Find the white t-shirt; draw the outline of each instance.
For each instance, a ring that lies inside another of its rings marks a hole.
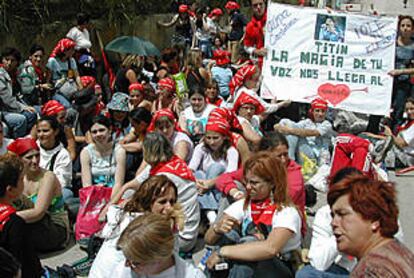
[[[48,170],[51,164],[52,157],[57,153],[58,153],[55,160],[54,166],[52,170],[61,184],[62,188],[67,187],[72,187],[72,161],[68,152],[61,143],[56,147],[54,149],[48,150],[43,149],[38,140],[37,143],[40,149],[40,162],[39,164],[41,168]]]
[[[301,227],[302,223],[301,218],[296,208],[292,207],[284,207],[279,211],[275,210],[272,220],[272,228],[284,228],[288,229],[294,233],[293,237],[291,237],[283,247],[281,253],[286,253],[295,250],[299,248],[301,244]],[[246,210],[243,209],[244,201],[246,200],[242,199],[235,202],[228,207],[224,212],[226,214],[236,219],[245,226],[246,223],[252,223],[250,203]]]
[[[408,145],[409,146],[404,147],[403,150],[406,153],[410,155],[414,156],[414,125],[413,125],[408,128],[409,129],[404,130],[399,133],[399,137],[400,135]]]
[[[226,155],[226,159],[221,158],[218,160],[216,160],[212,157],[211,152],[207,151],[203,141],[195,147],[194,153],[189,164],[189,168],[194,171],[201,170],[206,173],[208,169],[213,163],[218,163],[222,165],[226,168],[225,173],[236,171],[238,168],[239,152],[232,146],[228,149]]]
[[[90,49],[92,45],[90,39],[89,31],[85,28],[85,29],[81,31],[77,26],[73,26],[69,31],[66,36],[66,37],[71,39],[76,42],[75,50],[84,49]]]
[[[179,142],[184,141],[188,144],[189,151],[186,158],[185,159],[186,162],[189,162],[193,154],[194,146],[194,144],[187,134],[180,132],[175,131],[171,139],[171,142],[173,146],[174,149],[175,147]]]
[[[188,131],[191,135],[204,134],[209,115],[216,107],[214,105],[208,104],[207,104],[203,111],[200,113],[194,113],[193,109],[191,106],[185,109],[182,113],[182,114],[186,121],[186,127]]]

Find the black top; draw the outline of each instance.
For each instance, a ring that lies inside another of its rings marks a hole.
[[[236,41],[240,40],[243,36],[244,32],[243,33],[243,29],[247,24],[247,20],[243,14],[242,14],[238,11],[234,11],[232,15],[231,16],[231,31],[228,36],[229,41]]]
[[[41,277],[42,270],[40,262],[34,250],[32,243],[28,239],[30,238],[26,235],[30,232],[29,231],[26,224],[23,219],[16,215],[17,214],[12,214],[3,229],[0,233],[0,246],[7,250],[9,252],[21,263],[22,267],[22,278],[34,278]]]
[[[119,69],[116,75],[115,84],[115,92],[122,92],[126,94],[129,94],[129,88],[130,82],[126,76],[126,72],[130,69],[126,68],[123,68]]]

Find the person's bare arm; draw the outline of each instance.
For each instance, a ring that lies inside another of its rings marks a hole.
[[[115,154],[116,158],[116,164],[115,181],[114,186],[112,190],[111,196],[115,196],[116,194],[121,188],[124,183],[126,170],[126,152],[123,148],[119,148]]]
[[[313,136],[317,137],[321,136],[320,132],[318,130],[314,129],[310,129],[294,128],[286,126],[280,125],[281,124],[276,124],[274,127],[275,130],[283,134],[288,135],[294,135],[300,137],[309,137]]]
[[[159,21],[157,21],[157,25],[164,27],[170,27],[174,25],[177,21],[179,16],[177,13],[171,20],[170,22],[164,22],[166,23]]]
[[[67,149],[70,155],[72,161],[74,161],[76,159],[77,155],[76,150],[76,146],[75,137],[71,128],[67,127],[66,126],[64,130],[67,141]]]
[[[188,157],[190,147],[188,142],[184,141],[179,141],[174,147],[174,154],[181,158],[181,159],[186,160],[187,160],[187,155]]]
[[[87,151],[86,147],[84,148],[83,148],[80,154],[81,170],[82,187],[86,187],[92,185],[92,180],[91,167],[91,163],[88,151]]]
[[[42,219],[46,213],[51,203],[55,193],[55,189],[58,185],[60,188],[60,184],[55,175],[51,171],[47,171],[44,175],[41,181],[42,184],[37,195],[38,196],[35,204],[33,208],[17,212],[17,215],[24,219],[26,223],[33,223],[38,221]]]

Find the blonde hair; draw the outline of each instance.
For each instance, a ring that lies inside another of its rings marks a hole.
[[[151,132],[146,135],[143,142],[143,153],[144,159],[147,163],[151,165],[155,165],[161,162],[166,162],[170,160],[174,155],[173,148],[170,141],[162,134],[158,132]]]
[[[176,226],[180,230],[183,228],[184,218],[180,205],[176,205],[172,211],[168,215],[164,215],[153,213],[148,213],[133,220],[122,233],[117,243],[117,249],[121,249],[126,258],[135,262],[144,263],[167,259],[172,256],[174,248]]]
[[[131,54],[125,57],[122,62],[122,67],[127,68],[134,67],[138,69],[141,67],[141,61],[140,56]]]

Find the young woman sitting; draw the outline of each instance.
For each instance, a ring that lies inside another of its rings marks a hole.
[[[18,138],[13,143],[8,146],[8,150],[16,154],[22,159],[24,166],[24,177],[23,182],[24,186],[22,199],[16,205],[19,211],[17,213],[28,225],[31,232],[29,236],[37,252],[46,252],[58,250],[64,247],[69,237],[69,222],[67,213],[64,208],[64,204],[61,185],[53,172],[44,169],[40,167],[40,152],[39,148],[34,140],[30,138]]]

